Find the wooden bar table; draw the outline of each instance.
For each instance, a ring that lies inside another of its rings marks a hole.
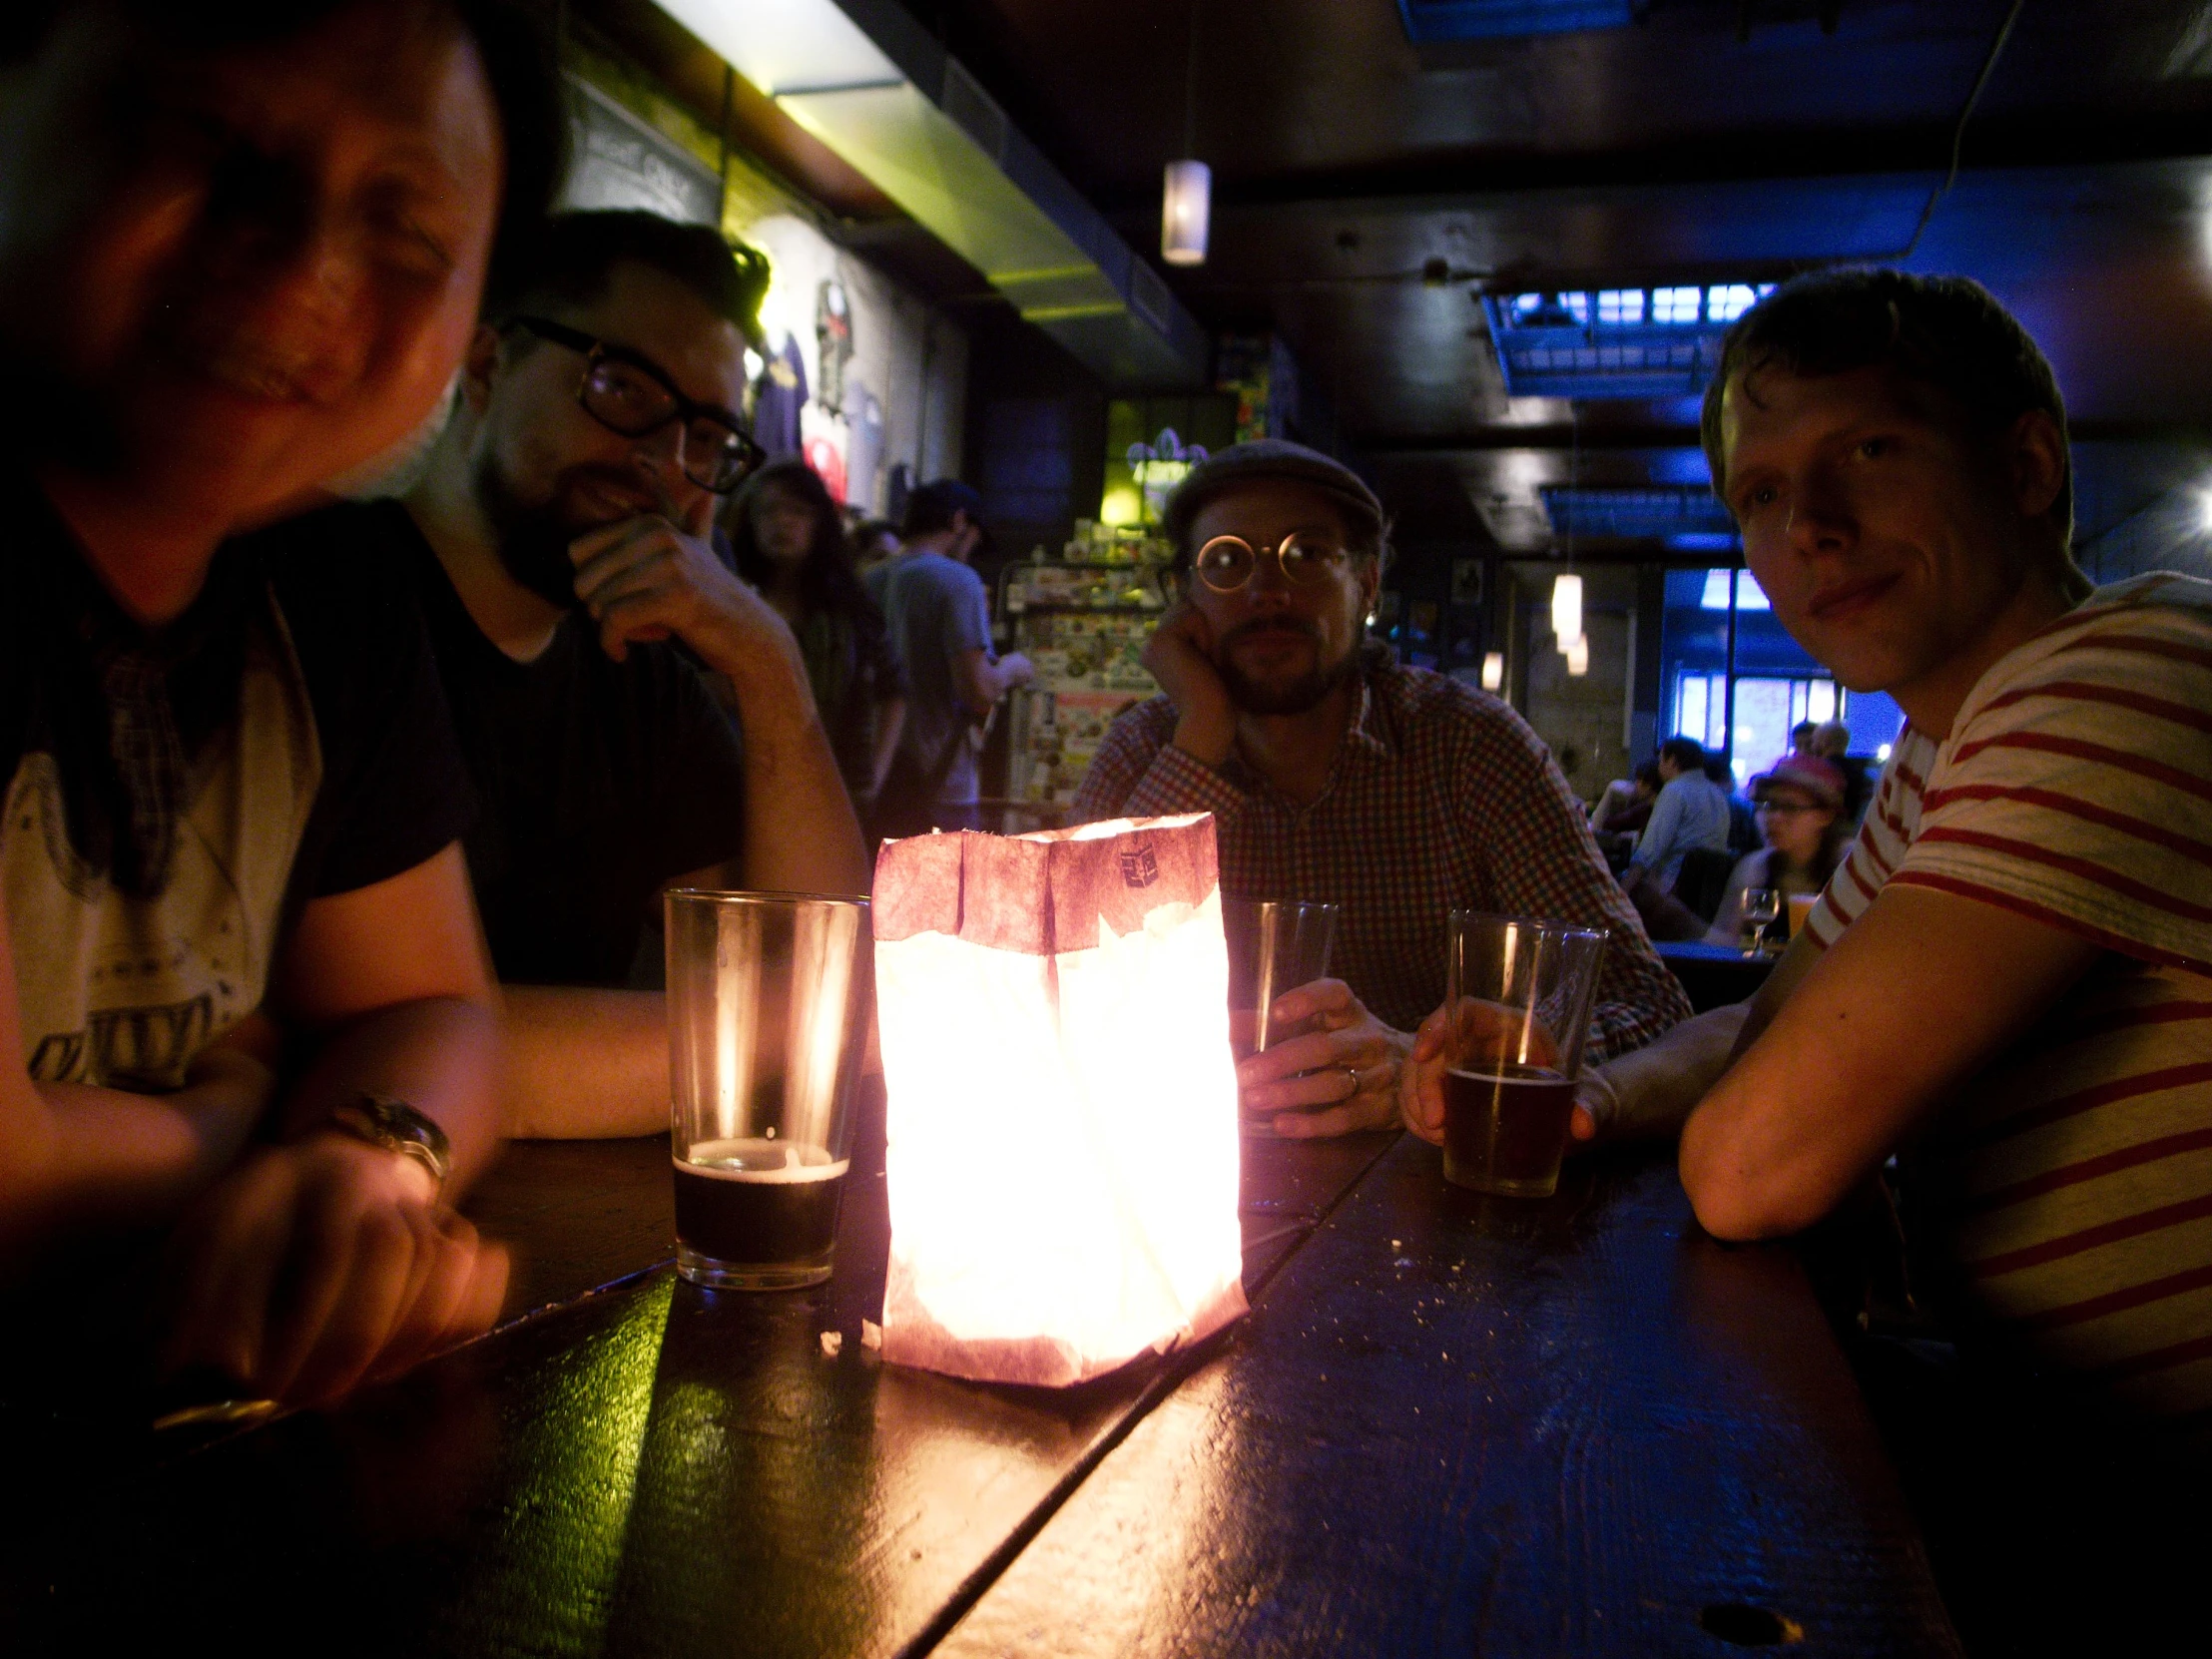
[[[774,1297],[704,1293],[672,1275],[666,1142],[517,1146],[470,1207],[519,1249],[509,1324],[342,1408],[195,1439],[13,1405],[0,1424],[19,1449],[0,1568],[0,1650],[12,1654],[211,1647],[229,1654],[917,1655],[923,1653],[1724,1653],[1735,1640],[1800,1634],[1803,1653],[1951,1653],[1953,1643],[1872,1429],[1794,1260],[1782,1250],[1726,1251],[1695,1235],[1667,1165],[1592,1165],[1547,1204],[1488,1206],[1445,1191],[1431,1150],[1393,1135],[1245,1146],[1246,1279],[1256,1314],[1203,1347],[1062,1392],[985,1386],[883,1366],[857,1339],[879,1304],[887,1233],[878,1134],[858,1152],[831,1285]]]
[[[1244,1330],[1133,1429],[936,1651],[941,1655],[1662,1655],[1780,1644],[1805,1654],[1953,1655],[1958,1649],[1874,1427],[1796,1259],[1786,1249],[1721,1247],[1697,1230],[1670,1159],[1571,1164],[1551,1201],[1489,1199],[1447,1187],[1438,1151],[1404,1136],[1272,1283]]]

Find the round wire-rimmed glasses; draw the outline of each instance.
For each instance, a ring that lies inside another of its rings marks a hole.
[[[690,398],[677,389],[663,370],[638,353],[543,317],[516,315],[510,324],[586,356],[577,396],[580,406],[602,425],[626,438],[643,438],[678,420],[684,425],[683,470],[690,481],[717,495],[735,490],[765,460],[765,450],[733,420],[732,412]]]
[[[1350,556],[1343,546],[1320,537],[1294,532],[1273,545],[1272,551],[1285,581],[1295,586],[1309,587],[1324,584],[1345,568]],[[1258,548],[1239,536],[1220,535],[1204,544],[1193,559],[1193,571],[1208,588],[1221,593],[1237,592],[1252,580],[1266,547]]]

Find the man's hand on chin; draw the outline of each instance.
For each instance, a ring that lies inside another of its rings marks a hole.
[[[1213,661],[1213,633],[1203,614],[1186,599],[1167,611],[1145,647],[1144,664],[1177,709],[1178,723],[1174,739],[1175,745],[1206,765],[1218,767],[1227,760],[1235,741],[1235,711],[1225,684]]]
[[[806,686],[804,660],[788,625],[758,593],[729,570],[703,535],[692,535],[664,517],[647,514],[585,533],[571,544],[570,556],[577,566],[577,596],[598,625],[603,648],[617,661],[624,660],[629,642],[679,638],[713,668],[729,677],[742,691],[767,668],[786,684],[794,673],[800,686]]]

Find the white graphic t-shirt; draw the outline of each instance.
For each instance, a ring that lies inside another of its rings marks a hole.
[[[415,865],[458,837],[468,819],[468,789],[411,593],[393,572],[313,557],[314,547],[250,537],[220,552],[201,594],[180,620],[152,635],[122,613],[34,487],[0,473],[0,879],[26,1068],[32,1079],[158,1092],[179,1088],[198,1053],[265,1002],[291,917],[311,898],[375,883]]]

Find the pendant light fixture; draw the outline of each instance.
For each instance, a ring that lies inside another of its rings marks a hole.
[[[1550,605],[1553,628],[1559,651],[1564,652],[1583,634],[1583,581],[1579,574],[1563,573],[1555,576]]]
[[[1210,226],[1210,167],[1191,156],[1195,148],[1195,104],[1199,0],[1191,0],[1186,86],[1185,159],[1167,162],[1164,175],[1161,244],[1162,259],[1169,265],[1187,268],[1202,265],[1207,257]]]
[[[1170,161],[1165,168],[1161,255],[1168,264],[1183,267],[1201,266],[1207,258],[1210,211],[1210,169],[1206,163],[1193,159]]]

